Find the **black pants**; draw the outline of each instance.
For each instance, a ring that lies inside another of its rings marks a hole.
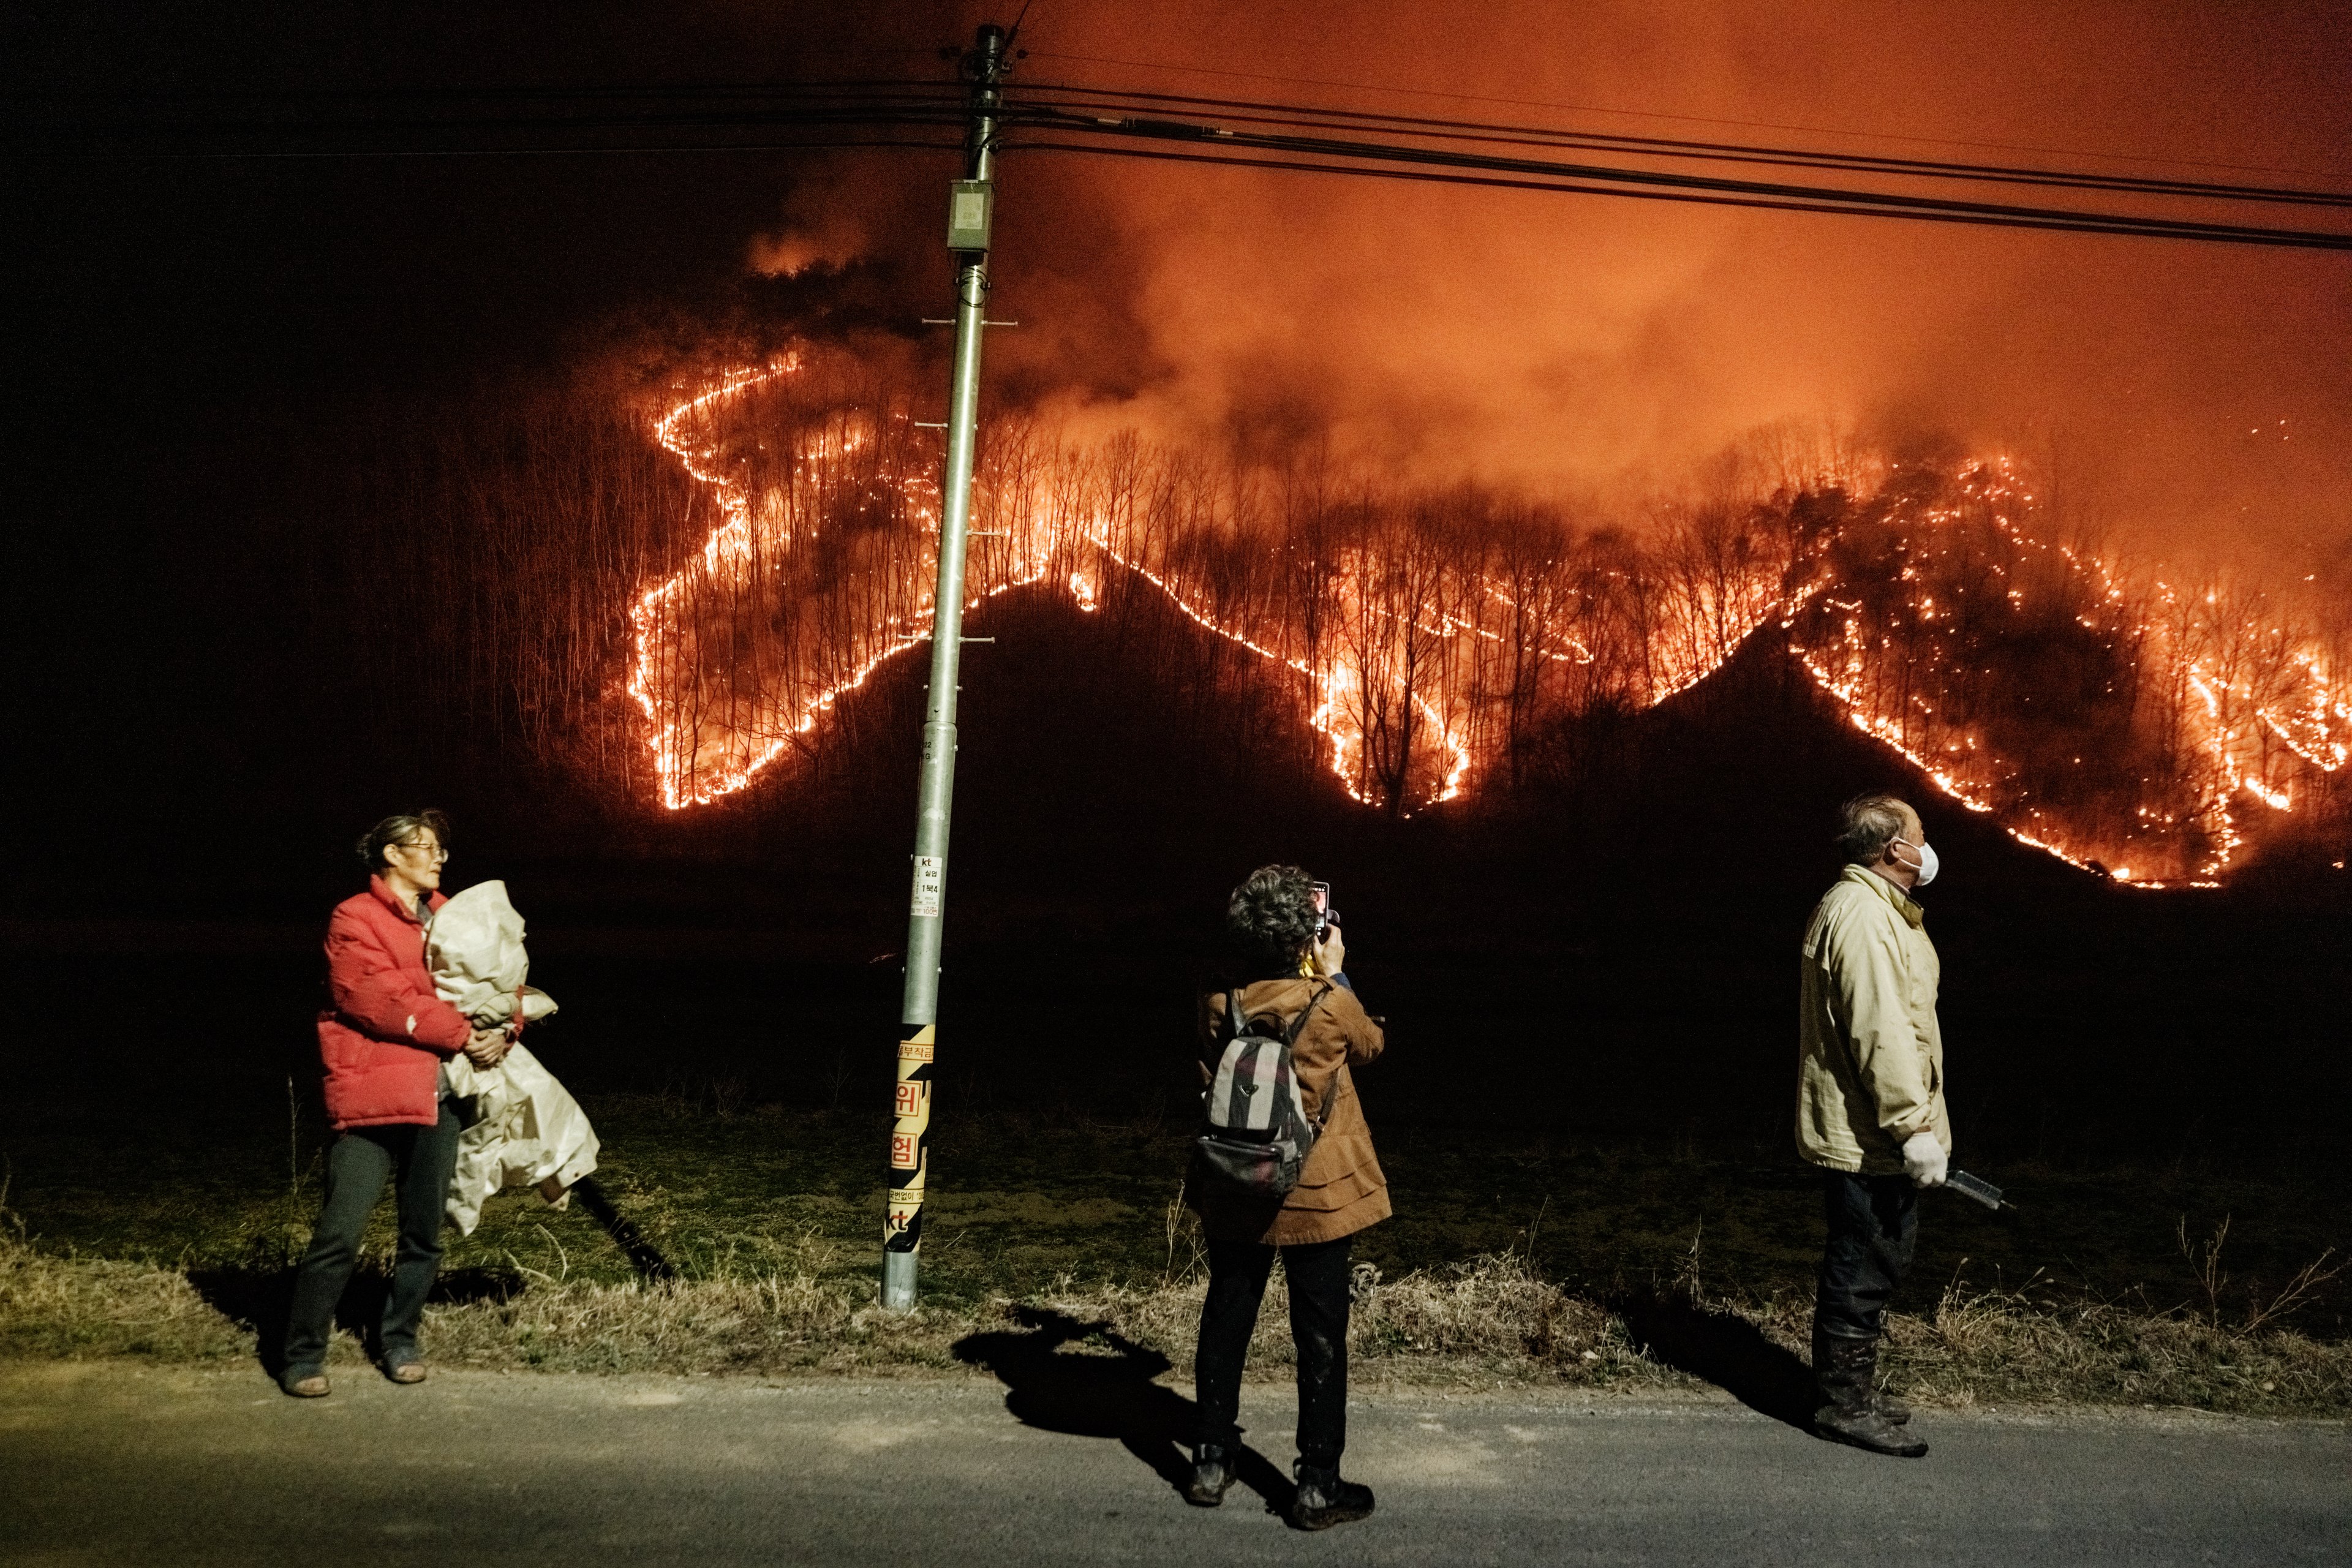
[[[322,1370],[335,1310],[352,1271],[367,1218],[381,1195],[387,1175],[395,1175],[399,1239],[391,1293],[381,1323],[381,1348],[389,1365],[415,1357],[417,1323],[443,1253],[440,1238],[446,1197],[457,1153],[460,1123],[445,1100],[436,1124],[356,1128],[341,1132],[328,1153],[323,1211],[297,1275],[286,1339],[283,1378],[290,1382]]]
[[[1815,1331],[1850,1339],[1874,1339],[1880,1335],[1885,1306],[1912,1259],[1916,1239],[1917,1190],[1906,1174],[1865,1175],[1824,1169],[1822,1175],[1827,1240],[1818,1283]]]
[[[1298,1401],[1297,1442],[1302,1465],[1337,1469],[1345,1443],[1347,1374],[1346,1340],[1350,1302],[1350,1237],[1282,1248],[1297,1357]],[[1210,1276],[1196,1353],[1197,1441],[1233,1447],[1239,1444],[1238,1403],[1245,1356],[1277,1247],[1264,1243],[1209,1241]]]

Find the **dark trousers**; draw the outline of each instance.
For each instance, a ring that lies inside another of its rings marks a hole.
[[[1347,1371],[1346,1340],[1350,1301],[1350,1237],[1331,1241],[1279,1247],[1286,1272],[1297,1367],[1298,1414],[1297,1438],[1301,1465],[1337,1469],[1345,1443]],[[1269,1244],[1209,1241],[1210,1279],[1196,1352],[1197,1442],[1238,1447],[1238,1403],[1245,1355],[1277,1248]]]
[[[1917,1190],[1906,1174],[1865,1175],[1826,1169],[1822,1173],[1827,1237],[1817,1291],[1815,1331],[1846,1339],[1875,1339],[1881,1333],[1885,1309],[1915,1252],[1917,1218]]]
[[[286,1338],[283,1376],[291,1381],[322,1369],[336,1309],[353,1269],[365,1225],[389,1174],[395,1178],[399,1237],[393,1283],[381,1324],[381,1348],[388,1365],[414,1358],[418,1321],[442,1255],[441,1230],[461,1127],[447,1100],[442,1101],[436,1124],[354,1128],[340,1133],[328,1153],[323,1206],[313,1237],[298,1270]]]

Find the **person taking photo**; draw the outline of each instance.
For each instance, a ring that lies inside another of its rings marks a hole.
[[[1195,1357],[1199,1425],[1187,1500],[1215,1507],[1234,1480],[1240,1443],[1238,1407],[1244,1362],[1276,1253],[1285,1266],[1297,1371],[1297,1483],[1288,1521],[1316,1531],[1371,1514],[1373,1492],[1339,1475],[1344,1447],[1352,1237],[1392,1212],[1350,1071],[1381,1054],[1384,1032],[1360,1005],[1342,970],[1345,950],[1336,921],[1327,926],[1308,874],[1293,865],[1260,868],[1230,894],[1226,922],[1244,984],[1202,998],[1202,1070],[1203,1086],[1214,1086],[1218,1066],[1236,1034],[1230,1007],[1255,1031],[1276,1031],[1289,1038],[1289,1065],[1307,1121],[1318,1129],[1293,1185],[1276,1196],[1237,1191],[1205,1167],[1197,1145],[1185,1192],[1202,1219],[1211,1272]]]

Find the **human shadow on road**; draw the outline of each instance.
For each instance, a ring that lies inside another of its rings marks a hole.
[[[284,1342],[296,1272],[290,1268],[230,1267],[192,1270],[187,1278],[201,1298],[233,1322],[256,1333],[256,1359],[273,1379],[282,1373]],[[357,1336],[372,1361],[381,1356],[378,1331],[390,1289],[390,1276],[379,1268],[363,1267],[354,1271],[336,1309],[334,1331]],[[435,1304],[503,1301],[520,1292],[524,1281],[517,1275],[477,1268],[441,1270],[427,1300]]]
[[[986,1331],[967,1336],[950,1347],[958,1360],[991,1371],[1007,1385],[1006,1408],[1024,1424],[1054,1432],[1116,1439],[1180,1493],[1191,1479],[1189,1447],[1197,1426],[1194,1402],[1154,1381],[1171,1367],[1166,1355],[1125,1339],[1103,1321],[1087,1322],[1052,1310],[1018,1306],[1013,1315],[1028,1331]],[[1286,1512],[1293,1500],[1294,1484],[1263,1456],[1244,1444],[1237,1458],[1237,1479],[1265,1499],[1269,1511]]]
[[[1644,1292],[1619,1302],[1619,1311],[1635,1345],[1654,1360],[1716,1384],[1752,1409],[1811,1434],[1817,1401],[1811,1370],[1805,1361],[1767,1338],[1754,1324],[1732,1312],[1708,1310],[1681,1296]]]

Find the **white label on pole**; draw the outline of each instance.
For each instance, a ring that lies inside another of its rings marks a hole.
[[[985,220],[984,196],[980,192],[959,192],[953,195],[953,209],[950,221],[951,227],[967,230],[979,230],[983,226]]]
[[[915,858],[910,908],[911,915],[918,918],[939,918],[942,910],[944,870],[944,858],[919,856]]]

